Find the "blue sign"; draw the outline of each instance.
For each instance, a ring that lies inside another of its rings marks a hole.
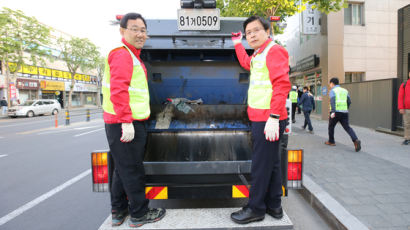
[[[322,95],[325,96],[326,96],[328,91],[326,86],[323,86],[322,89]]]

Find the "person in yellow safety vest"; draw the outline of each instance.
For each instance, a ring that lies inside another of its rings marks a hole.
[[[102,85],[104,119],[107,139],[115,167],[111,183],[111,202],[112,226],[120,226],[129,214],[129,227],[138,227],[144,224],[157,221],[164,217],[165,209],[148,207],[149,200],[145,198],[145,173],[143,163],[147,134],[144,121],[148,119],[150,115],[149,93],[147,79],[147,71],[140,57],[141,50],[147,38],[147,26],[145,20],[139,13],[128,13],[122,17],[120,24],[121,44],[116,48],[110,51],[105,63],[105,70]]]
[[[292,90],[289,93],[289,99],[291,100],[292,104],[292,123],[294,123],[296,122],[295,117],[296,110],[298,103],[298,97],[297,86],[292,86]]]
[[[329,93],[330,99],[330,111],[328,131],[329,136],[329,140],[325,142],[326,145],[335,146],[334,133],[334,128],[339,121],[344,129],[349,135],[354,144],[355,150],[357,152],[361,150],[361,141],[357,137],[354,131],[349,124],[348,109],[351,103],[351,99],[347,90],[339,86],[339,82],[338,78],[332,78],[329,85],[331,89]]]
[[[251,184],[248,204],[240,210],[231,214],[231,219],[235,222],[241,224],[246,224],[251,222],[263,220],[266,213],[274,218],[281,219],[283,215],[281,200],[282,193],[279,149],[280,141],[283,137],[283,133],[286,127],[287,119],[286,100],[291,87],[289,79],[289,59],[287,51],[281,46],[277,44],[269,37],[270,31],[270,24],[264,19],[258,16],[251,16],[242,24],[246,35],[246,39],[250,47],[254,49],[253,55],[249,56],[242,44],[242,32],[232,33],[232,39],[239,62],[243,68],[250,71],[250,80],[248,92],[248,117],[251,122],[252,148]]]

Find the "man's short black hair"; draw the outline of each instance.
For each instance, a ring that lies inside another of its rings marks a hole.
[[[265,31],[269,29],[270,28],[270,24],[263,18],[259,16],[253,15],[255,16],[252,16],[246,19],[244,23],[243,22],[243,27],[245,34],[246,32],[246,26],[250,23],[254,21],[259,20],[261,24],[262,24]]]
[[[335,77],[330,79],[330,83],[333,83],[335,85],[339,85],[339,79]]]
[[[128,19],[129,20],[141,19],[144,23],[144,24],[147,29],[147,25],[145,19],[140,15],[142,14],[134,13],[128,13],[122,17],[120,21],[120,27],[125,28],[127,28]]]
[[[306,86],[303,87],[304,90],[308,90],[308,87]]]

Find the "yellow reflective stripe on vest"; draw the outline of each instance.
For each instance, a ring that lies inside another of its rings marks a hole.
[[[133,72],[132,76],[128,90],[129,96],[129,103],[132,113],[132,117],[135,119],[144,119],[150,116],[149,97],[149,93],[147,80],[143,69],[140,62],[136,56],[125,45],[121,47],[123,47],[127,49],[131,56],[133,60]],[[106,66],[104,74],[104,78],[102,83],[103,101],[103,108],[105,112],[116,115],[115,113],[112,102],[110,98],[111,95],[110,90],[110,69],[108,63],[108,56],[106,62]]]
[[[251,72],[249,89],[248,90],[248,104],[251,108],[260,109],[270,109],[270,105],[273,91],[272,86],[269,75],[269,71],[266,64],[266,58],[269,51],[275,44],[275,43],[271,41],[262,53],[257,55],[251,59],[251,67],[250,72]]]

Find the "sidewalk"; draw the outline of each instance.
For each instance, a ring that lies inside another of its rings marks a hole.
[[[339,124],[336,126],[335,133],[336,147],[328,146],[324,144],[328,137],[328,121],[319,120],[315,118],[312,119],[315,134],[310,134],[301,128],[304,119],[302,115],[297,115],[295,124],[292,124],[292,134],[289,139],[288,148],[304,148],[304,173],[309,177],[339,203],[349,212],[370,229],[397,229],[410,230],[410,146],[401,145],[403,138],[397,136],[381,133],[371,129],[352,126],[362,144],[362,150],[358,153],[354,151],[354,146],[348,135]]]

